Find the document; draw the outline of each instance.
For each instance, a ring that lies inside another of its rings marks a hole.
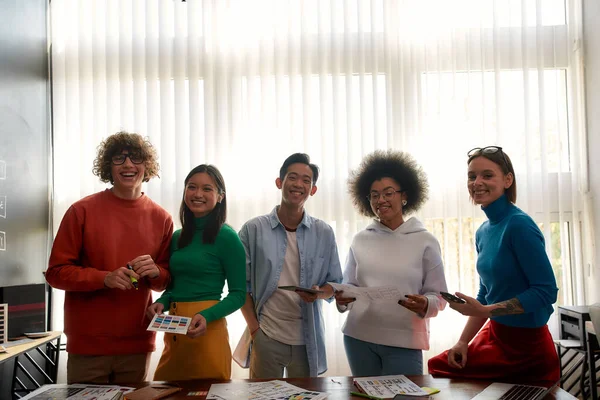
[[[57,400],[120,400],[125,393],[133,392],[134,388],[130,387],[125,387],[113,385],[97,385],[75,384],[70,385],[64,384],[52,384],[45,385],[24,397],[20,400],[49,400],[47,399]]]
[[[252,337],[249,329],[247,325],[232,355],[233,360],[242,368],[249,368],[250,360],[250,350],[252,339]]]
[[[335,291],[344,291],[344,297],[356,298],[357,301],[369,301],[396,300],[404,299],[404,294],[400,292],[399,288],[395,286],[367,287],[358,287],[353,285],[328,282]]]
[[[192,319],[187,317],[179,316],[173,316],[162,314],[155,314],[147,329],[147,330],[152,331],[156,331],[179,334],[186,334],[189,327]]]
[[[411,396],[426,396],[430,394],[423,390],[417,385],[403,375],[390,375],[388,376],[379,376],[359,378],[354,378],[354,384],[364,393],[370,396],[381,398],[392,398],[397,394],[401,394]]]
[[[327,394],[303,389],[290,384],[284,381],[275,380],[263,382],[238,382],[219,384],[212,384],[205,400],[237,400],[241,399],[258,400],[322,400],[327,398]]]

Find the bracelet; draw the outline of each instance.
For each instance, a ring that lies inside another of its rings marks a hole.
[[[260,324],[255,330],[251,332],[251,336],[255,336],[254,335],[260,328]]]

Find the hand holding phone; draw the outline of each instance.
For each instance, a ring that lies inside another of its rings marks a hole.
[[[440,294],[446,301],[456,303],[463,304],[467,303],[465,302],[467,301],[447,292],[440,291]]]

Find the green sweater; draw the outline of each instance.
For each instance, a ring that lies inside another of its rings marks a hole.
[[[244,304],[246,293],[245,250],[236,232],[228,225],[223,225],[218,234],[214,244],[206,244],[202,242],[203,231],[208,217],[195,218],[196,230],[191,243],[182,249],[178,249],[178,242],[181,230],[176,231],[173,235],[171,246],[171,257],[169,263],[171,281],[167,289],[157,301],[163,305],[167,311],[171,302],[191,302],[209,300],[220,300],[226,279],[229,293],[223,300],[209,308],[199,312],[204,317],[208,323],[226,316],[234,312]]]

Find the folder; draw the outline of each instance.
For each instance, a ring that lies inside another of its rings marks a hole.
[[[251,349],[252,337],[247,325],[232,355],[233,360],[242,368],[249,368],[250,362],[250,353]]]
[[[124,400],[154,400],[164,398],[183,389],[179,387],[170,385],[154,384],[147,386],[126,394],[124,396]]]

